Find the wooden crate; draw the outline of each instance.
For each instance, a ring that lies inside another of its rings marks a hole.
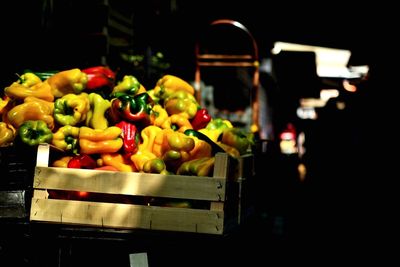
[[[48,167],[50,148],[45,144],[38,147],[37,164],[34,175],[33,186],[34,191],[31,203],[30,221],[40,222],[77,225],[119,229],[137,229],[160,230],[201,233],[221,235],[236,227],[240,224],[242,211],[241,202],[241,183],[245,174],[251,174],[251,171],[239,169],[248,165],[250,157],[245,160],[236,160],[224,153],[217,154],[213,173],[213,177],[208,177],[119,172]],[[148,205],[148,199],[162,199],[185,200],[198,203],[202,203],[201,208],[194,208]],[[51,192],[64,192],[89,192],[89,194],[99,194],[104,197],[96,201],[84,199],[60,199],[49,197]]]

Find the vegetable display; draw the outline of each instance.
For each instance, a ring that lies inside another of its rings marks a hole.
[[[47,76],[42,76],[32,72],[26,72],[4,89],[0,103],[0,147],[11,146],[19,139],[23,145],[33,146],[46,142],[63,153],[50,164],[55,167],[108,170],[112,171],[203,176],[212,176],[215,153],[225,152],[235,157],[250,152],[254,136],[232,126],[231,121],[220,118],[212,118],[206,109],[201,107],[194,96],[195,90],[189,83],[174,75],[166,75],[160,78],[152,89],[147,90],[134,75],[125,75],[121,81],[116,80],[116,73],[107,66],[94,66],[84,69],[75,68],[55,72]]]

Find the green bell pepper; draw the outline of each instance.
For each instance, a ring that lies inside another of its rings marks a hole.
[[[61,125],[76,125],[86,120],[86,116],[90,109],[90,102],[89,97],[87,93],[82,93],[78,95],[74,94],[68,94],[56,100],[54,104],[54,120]]]
[[[51,130],[50,130],[45,122],[41,120],[28,120],[23,123],[18,129],[18,133],[20,138],[22,142],[30,146],[39,145],[37,144],[44,143],[50,143],[53,137],[53,134]]]

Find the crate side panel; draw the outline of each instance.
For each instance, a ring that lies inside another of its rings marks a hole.
[[[48,222],[64,224],[72,224],[112,228],[138,229],[161,230],[191,232],[215,234],[221,234],[223,230],[223,212],[216,212],[205,210],[200,210],[180,208],[157,207],[134,205],[107,203],[92,202],[64,200],[42,199],[33,199],[32,203],[30,220],[35,221]]]
[[[41,167],[35,167],[34,188],[39,189],[50,189],[72,191],[81,191],[103,193],[144,196],[165,197],[214,201],[219,201],[225,199],[225,179],[221,178],[191,176],[175,175],[166,175],[139,173],[116,172],[88,170],[82,170],[63,168]]]

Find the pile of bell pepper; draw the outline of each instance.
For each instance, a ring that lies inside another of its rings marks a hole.
[[[45,142],[61,152],[61,156],[52,162],[52,166],[56,167],[109,170],[113,171],[195,175],[208,176],[212,175],[216,152],[225,152],[235,157],[249,152],[253,143],[252,135],[232,126],[230,121],[219,118],[212,118],[205,108],[201,107],[195,97],[195,90],[189,83],[174,75],[166,75],[160,78],[152,89],[147,90],[134,75],[125,75],[120,81],[116,80],[116,73],[107,66],[95,66],[85,69],[74,68],[53,73],[45,77],[33,72],[25,72],[3,90],[0,102],[0,146],[12,146],[16,141],[31,147]]]

